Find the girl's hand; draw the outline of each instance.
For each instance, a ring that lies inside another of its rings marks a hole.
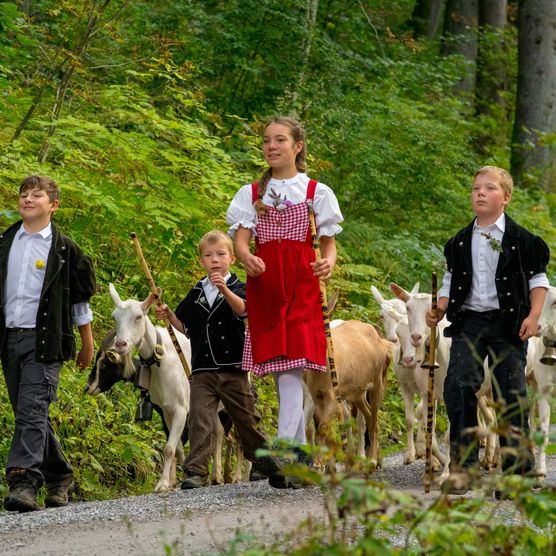
[[[246,271],[249,276],[254,277],[258,276],[263,273],[266,269],[264,261],[260,258],[254,255],[250,254],[242,260],[245,267]]]
[[[321,260],[310,263],[310,264],[313,269],[314,273],[319,279],[326,280],[330,279],[332,274],[332,266],[327,258],[322,258]]]
[[[157,306],[155,308],[155,312],[157,319],[161,320],[168,319],[169,319],[170,315],[169,307],[165,304],[161,304],[163,305]]]

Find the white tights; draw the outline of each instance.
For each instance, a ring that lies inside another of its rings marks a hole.
[[[294,439],[301,444],[306,444],[306,439],[305,424],[303,406],[303,368],[297,368],[281,372],[273,373],[279,398],[278,438]]]

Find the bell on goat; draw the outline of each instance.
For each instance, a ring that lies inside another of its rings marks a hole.
[[[135,420],[136,422],[151,421],[152,419],[153,406],[149,395],[147,391],[141,399],[136,411]]]
[[[540,359],[540,362],[545,365],[550,365],[548,366],[556,365],[556,347],[546,347],[544,352]]]

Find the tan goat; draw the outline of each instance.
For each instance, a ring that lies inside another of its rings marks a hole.
[[[373,326],[356,320],[342,322],[331,331],[334,346],[335,362],[342,401],[351,402],[364,417],[369,435],[370,445],[367,452],[367,456],[372,464],[377,465],[379,452],[378,439],[378,409],[383,397],[387,371],[391,358],[393,344],[381,338]],[[331,383],[330,372],[324,373],[307,372],[307,384],[315,405],[315,420],[317,425],[316,440],[321,445],[328,442],[331,420],[335,414],[339,416],[343,414],[336,401]]]

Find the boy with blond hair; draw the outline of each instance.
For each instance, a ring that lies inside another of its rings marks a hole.
[[[259,470],[268,476],[279,472],[279,466],[275,459],[268,456],[256,459],[255,450],[265,447],[266,440],[258,428],[260,417],[255,411],[254,400],[247,374],[242,368],[242,357],[245,334],[244,320],[246,315],[245,294],[245,284],[234,274],[229,272],[229,268],[235,261],[232,242],[229,236],[220,231],[211,231],[204,235],[198,243],[199,261],[208,275],[196,284],[173,312],[165,305],[156,308],[156,316],[160,319],[167,318],[175,328],[190,337],[192,353],[192,368],[189,423],[190,431],[190,452],[183,465],[186,476],[180,487],[185,490],[208,485],[208,463],[213,443],[214,425],[217,415],[217,408],[220,400],[231,418],[242,443],[245,456],[256,465]]]
[[[470,488],[468,469],[478,465],[478,444],[470,431],[477,427],[477,392],[484,378],[483,362],[487,357],[492,376],[494,398],[501,404],[501,427],[521,432],[516,436],[512,431],[500,437],[503,454],[502,468],[505,473],[524,474],[532,470],[534,460],[525,440],[529,432],[525,377],[527,339],[537,334],[539,319],[548,285],[546,270],[550,254],[545,242],[512,220],[504,211],[512,198],[513,180],[505,169],[487,165],[475,173],[471,194],[471,202],[476,218],[447,242],[444,251],[447,267],[439,294],[438,309],[427,314],[427,325],[433,326],[446,315],[451,323],[444,334],[452,339],[449,367],[444,385],[444,396],[450,423],[450,475],[445,488],[449,493],[463,494]]]
[[[73,325],[78,327],[82,342],[81,350],[77,355],[77,364],[82,370],[87,367],[93,356],[92,313],[88,303],[96,288],[94,272],[90,261],[73,241],[60,233],[51,218],[59,206],[59,190],[53,179],[37,175],[26,178],[20,185],[18,207],[22,220],[9,227],[0,237],[0,342],[2,367],[11,404],[15,417],[15,429],[5,471],[10,492],[4,500],[5,510],[25,512],[39,509],[36,499],[38,489],[45,483],[47,490],[46,507],[62,506],[68,504],[68,494],[73,482],[73,471],[55,436],[49,416],[49,404],[55,400],[62,362],[74,358],[76,352]]]

